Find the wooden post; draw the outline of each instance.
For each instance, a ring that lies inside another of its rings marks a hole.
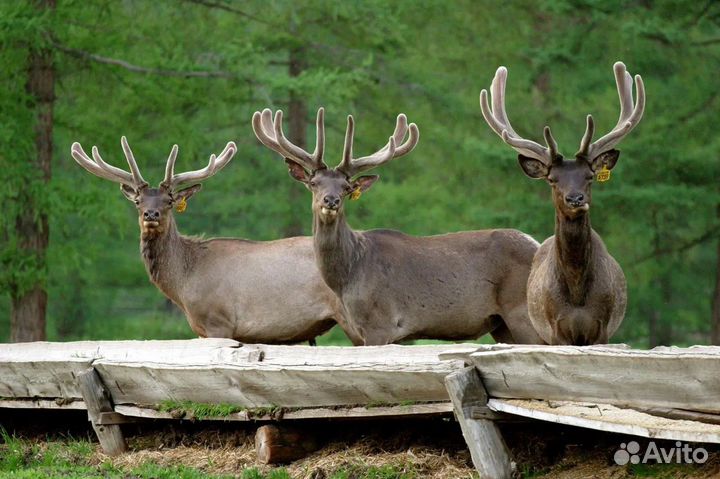
[[[318,445],[313,433],[286,428],[281,428],[275,425],[266,425],[261,427],[256,431],[255,442],[257,458],[258,462],[265,464],[285,464],[302,458],[318,449]]]
[[[510,479],[512,475],[512,468],[509,452],[497,426],[493,421],[485,419],[473,419],[473,412],[479,407],[484,407],[488,400],[486,391],[474,367],[468,367],[450,374],[445,379],[445,384],[464,437],[471,453],[473,464],[483,479]]]
[[[110,425],[100,424],[103,413],[109,413],[114,411],[110,396],[95,369],[91,368],[78,374],[78,385],[82,395],[88,411],[88,417],[103,449],[106,454],[114,456],[126,451],[127,447],[119,425]]]

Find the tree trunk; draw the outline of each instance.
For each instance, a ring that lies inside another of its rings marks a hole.
[[[19,247],[23,253],[31,255],[35,260],[31,267],[36,269],[34,284],[29,287],[21,288],[17,284],[12,288],[11,341],[18,342],[44,340],[46,336],[46,316],[47,298],[42,271],[46,268],[45,255],[49,239],[48,216],[33,196],[32,189],[28,188],[29,194],[20,200],[24,203],[22,214],[16,218],[16,231]],[[54,84],[54,72],[52,54],[51,50],[32,48],[29,54],[27,81],[26,89],[32,98],[32,107],[36,112],[35,139],[37,157],[32,161],[41,175],[40,179],[46,186],[50,179],[51,172]],[[56,0],[40,0],[36,2],[38,9],[54,9]]]
[[[716,248],[716,274],[715,287],[712,302],[711,331],[711,344],[716,345],[720,345],[720,240],[718,240]],[[720,203],[716,208],[717,217],[720,218]]]
[[[306,136],[307,132],[307,107],[301,96],[296,91],[290,90],[289,113],[289,140],[301,148],[307,150]],[[290,190],[289,200],[291,207],[290,220],[285,231],[286,237],[303,235],[303,224],[308,221],[307,209],[300,206],[309,203],[304,190],[294,185]],[[297,77],[305,70],[304,56],[305,52],[302,46],[291,50],[289,56],[289,74],[291,78]]]

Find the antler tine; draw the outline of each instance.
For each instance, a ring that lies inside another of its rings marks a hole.
[[[492,110],[488,98],[488,92],[484,88],[480,94],[480,106],[484,118],[493,131],[514,149],[523,155],[534,158],[546,164],[552,161],[558,153],[557,145],[550,134],[554,149],[548,141],[548,147],[544,147],[533,141],[525,139],[519,136],[512,127],[507,116],[505,105],[505,94],[507,75],[507,69],[503,66],[499,66],[491,84]]]
[[[281,110],[276,111],[274,121],[271,110],[266,109],[261,113],[255,112],[252,119],[253,129],[257,138],[267,147],[284,157],[292,160],[311,171],[327,168],[323,161],[325,140],[324,125],[324,109],[320,108],[317,114],[316,125],[317,129],[316,136],[316,145],[313,155],[290,142],[284,135],[282,128],[282,120],[283,114]]]
[[[643,80],[639,74],[635,76],[636,99],[633,103],[632,90],[632,76],[627,72],[626,67],[622,62],[616,62],[613,67],[620,101],[620,115],[616,126],[608,133],[591,144],[588,149],[588,157],[591,158],[611,149],[616,145],[638,124],[642,117],[645,106],[645,92]]]
[[[113,170],[104,168],[90,158],[85,152],[79,142],[74,142],[71,147],[71,155],[79,165],[91,173],[101,178],[126,185],[135,188],[137,187],[134,182],[131,174],[122,170],[115,168],[123,174],[116,174]],[[93,146],[93,156],[99,158],[100,158],[97,152],[97,148]]]
[[[360,158],[352,158],[352,149],[354,134],[354,118],[349,114],[347,124],[343,159],[336,169],[345,173],[348,177],[352,177],[360,173],[377,167],[395,158],[399,158],[413,150],[419,141],[419,131],[417,125],[413,123],[408,126],[405,114],[400,114],[397,118],[395,131],[385,146],[372,155]],[[398,143],[402,141],[407,134],[409,129],[410,133],[407,141],[398,146]]]
[[[352,150],[354,138],[354,119],[352,115],[348,115],[347,119],[347,123],[342,160],[337,169],[344,172],[349,176],[354,176],[350,173],[352,170]]]
[[[203,169],[181,173],[173,176],[168,186],[176,191],[181,185],[192,182],[201,182],[211,177],[223,168],[232,158],[235,154],[237,150],[236,144],[232,141],[227,143],[224,149],[219,156],[212,154],[209,159],[208,165]]]
[[[575,156],[587,156],[589,152],[590,143],[594,134],[595,127],[594,126],[594,121],[592,115],[587,115],[586,120],[586,129],[580,144],[580,147],[578,151]]]
[[[172,180],[174,175],[174,168],[178,152],[178,146],[176,143],[172,148],[167,161],[166,165],[165,176],[162,184],[169,188],[172,184]]]
[[[148,184],[143,178],[137,165],[136,161],[132,152],[128,144],[125,136],[121,136],[121,145],[132,174],[132,176],[137,185],[146,185]],[[110,164],[105,166],[109,166],[112,168]],[[101,166],[104,167],[102,163]]]

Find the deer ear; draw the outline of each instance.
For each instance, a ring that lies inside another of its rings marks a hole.
[[[196,184],[180,191],[174,193],[173,196],[176,200],[180,200],[184,199],[186,201],[196,193],[200,191],[202,187],[202,184]]]
[[[590,166],[593,172],[598,171],[604,166],[609,170],[613,169],[618,161],[620,152],[617,150],[613,149],[602,153],[594,158],[590,162]]]
[[[138,193],[135,189],[127,185],[121,183],[120,188],[120,189],[124,196],[129,200],[134,202],[137,199]]]
[[[519,154],[518,159],[519,163],[525,174],[531,178],[536,179],[546,178],[549,172],[549,168],[542,162],[536,159],[524,156],[525,155]]]
[[[295,162],[285,157],[285,161],[288,166],[290,176],[296,180],[306,184],[308,183],[309,179],[308,173],[306,171],[302,166]]]
[[[379,179],[379,175],[368,175],[364,176],[359,176],[353,183],[353,190],[361,189],[360,190],[362,193],[370,189],[373,184]]]

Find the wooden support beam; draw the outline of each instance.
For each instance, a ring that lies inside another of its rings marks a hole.
[[[307,430],[303,431],[297,429],[282,427],[275,425],[266,425],[261,427],[256,431],[255,442],[257,458],[258,462],[265,464],[286,464],[302,458],[318,449],[318,443],[313,433]]]
[[[446,376],[445,381],[447,390],[454,407],[455,413],[462,430],[463,435],[470,450],[473,464],[483,479],[508,479],[512,477],[513,470],[508,449],[497,426],[492,420],[484,419],[473,419],[473,415],[477,414],[478,408],[483,407],[487,404],[488,398],[483,385],[474,367],[468,367]]]
[[[111,456],[114,456],[126,451],[127,447],[119,425],[105,425],[100,423],[102,413],[114,413],[113,406],[109,395],[98,374],[92,367],[78,374],[78,385],[88,411],[88,417],[92,424],[94,430],[105,453]]]

